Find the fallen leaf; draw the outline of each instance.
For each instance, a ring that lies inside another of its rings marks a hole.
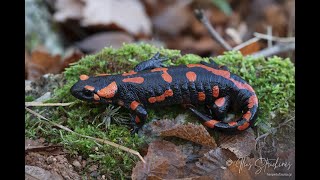
[[[94,53],[99,51],[105,47],[107,47],[111,46],[116,49],[121,47],[124,43],[131,43],[134,41],[133,37],[123,32],[100,32],[102,33],[97,33],[89,36],[79,42],[75,43],[77,44],[75,45],[83,51],[89,53]]]
[[[203,125],[196,125],[189,123],[185,125],[177,125],[172,127],[168,129],[163,129],[160,133],[161,136],[173,136],[181,138],[187,140],[203,145],[208,146],[214,148],[217,146],[214,140],[210,135]]]
[[[192,12],[188,6],[192,1],[188,0],[189,1],[175,1],[175,3],[167,7],[159,13],[153,17],[152,16],[152,21],[154,29],[158,32],[167,34],[173,36],[177,35],[183,30],[189,27],[190,21],[192,16],[193,16]]]
[[[166,141],[155,141],[150,143],[147,154],[144,158],[146,163],[139,161],[133,169],[131,178],[135,180],[138,179],[161,179],[165,178],[168,179],[177,178],[181,178],[183,174],[183,168],[185,165],[185,157],[179,149],[173,143]]]
[[[55,74],[61,73],[69,64],[70,63],[78,61],[83,55],[79,50],[72,49],[72,50],[66,52],[65,58],[64,56],[62,59],[60,55],[54,55],[50,54],[47,50],[42,47],[38,47],[32,51],[31,56],[29,59],[27,55],[25,60],[27,75],[27,79],[29,80],[33,80],[37,79],[41,76],[48,73]]]
[[[86,27],[91,26],[110,26],[112,25],[120,28],[125,30],[131,34],[137,35],[141,34],[145,34],[147,35],[151,34],[151,23],[147,15],[146,15],[144,7],[140,1],[136,0],[124,0],[120,1],[116,0],[103,1],[99,0],[84,0],[85,4],[82,15],[84,16],[81,21],[81,25]]]
[[[261,46],[259,42],[257,41],[255,42],[250,44],[244,47],[239,50],[242,54],[244,56],[252,54],[259,51],[261,48]]]
[[[238,158],[243,158],[249,156],[251,152],[255,149],[255,137],[254,133],[252,129],[249,129],[241,133],[235,135],[231,135],[221,134],[219,138],[219,147],[224,148],[222,149],[227,149],[234,153]]]

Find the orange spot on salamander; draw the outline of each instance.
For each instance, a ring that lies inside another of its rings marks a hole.
[[[99,101],[100,99],[100,97],[96,94],[94,94],[94,100]]]
[[[215,99],[215,104],[219,107],[223,106],[225,102],[225,97],[222,97],[220,98],[216,100]]]
[[[253,88],[248,84],[246,83],[242,83],[232,78],[231,78],[230,74],[231,75],[229,71],[221,69],[217,69],[210,67],[207,66],[202,64],[189,64],[186,66],[190,68],[195,67],[197,67],[205,69],[210,72],[216,75],[221,76],[231,81],[240,89],[246,89],[250,91],[250,92],[254,92]]]
[[[250,124],[247,122],[246,122],[242,125],[237,127],[239,128],[236,129],[240,130],[244,130],[248,128]]]
[[[219,87],[218,86],[213,86],[212,91],[213,98],[214,97],[216,97],[216,99],[219,95]]]
[[[168,97],[173,96],[173,92],[170,88],[169,90],[166,90],[162,95],[148,98],[149,103],[152,103],[164,101],[166,97]]]
[[[95,76],[107,76],[112,74],[102,73],[104,74],[98,74]]]
[[[121,76],[127,76],[136,74],[138,73],[134,71],[130,71],[126,73],[121,74],[123,75]]]
[[[246,121],[249,121],[251,117],[251,113],[252,112],[248,111],[242,116]]]
[[[204,92],[198,92],[198,100],[200,101],[204,101],[206,96]]]
[[[115,94],[118,88],[117,89],[117,85],[115,81],[114,81],[109,84],[109,85],[102,89],[97,92],[97,94],[101,97],[110,98],[114,97]]]
[[[130,107],[133,111],[134,110],[139,106],[139,103],[136,101],[132,101],[134,102],[131,102]]]
[[[89,76],[85,75],[80,75],[79,79],[80,77],[80,80],[85,80],[89,79]]]
[[[249,98],[248,103],[248,108],[252,108],[254,105],[258,105],[258,100],[256,95],[253,95]]]
[[[164,73],[161,75],[164,80],[169,83],[173,82],[172,81],[172,77],[168,74],[167,70],[168,72],[168,68],[154,68],[156,69],[152,69],[151,72],[156,72],[161,71]]]
[[[86,85],[84,88],[90,91],[94,91],[95,88],[92,86]]]
[[[194,82],[196,80],[197,76],[194,72],[190,71],[186,73],[186,75],[187,79],[191,82]]]
[[[211,72],[216,75],[222,76],[226,78],[230,78],[230,72],[225,70],[217,69],[215,69],[211,67],[206,66],[202,64],[189,64],[186,66],[190,68],[195,67],[199,67],[207,70]]]
[[[155,103],[157,101],[155,97],[152,97],[148,98],[149,103]]]
[[[142,122],[141,121],[139,117],[137,115],[135,118],[135,122],[138,123]]]
[[[231,126],[236,126],[237,124],[237,122],[234,121],[227,123]]]
[[[132,78],[126,78],[121,81],[126,82],[127,82],[140,84],[144,82],[144,78],[142,77],[134,77]]]
[[[213,128],[214,128],[215,124],[219,123],[221,121],[214,120],[211,120],[207,121],[203,123],[206,127]]]

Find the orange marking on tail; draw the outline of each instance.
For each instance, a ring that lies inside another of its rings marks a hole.
[[[242,116],[245,120],[246,118],[246,121],[249,121],[251,117],[251,113],[252,112],[248,111]]]
[[[118,88],[117,89],[117,85],[115,81],[114,81],[109,84],[109,85],[102,89],[97,92],[97,94],[101,97],[110,98],[114,97],[115,94]]]
[[[200,101],[204,101],[206,96],[204,92],[198,92],[198,100]]]
[[[95,88],[92,86],[86,85],[84,88],[90,91],[94,91]]]
[[[127,76],[136,74],[138,73],[134,71],[130,71],[126,73],[121,74],[123,75],[121,76]]]
[[[85,75],[80,75],[79,79],[80,77],[80,80],[85,80],[89,79],[89,76]]]
[[[127,82],[140,84],[144,82],[144,78],[142,77],[135,77],[133,78],[126,78],[121,81],[126,82]]]
[[[216,99],[219,95],[219,87],[218,86],[213,86],[212,91],[213,98],[214,97],[216,97]]]
[[[233,121],[228,123],[230,126],[236,126],[237,124],[237,122],[236,121]]]
[[[136,101],[132,101],[134,102],[131,102],[130,107],[133,111],[134,110],[139,106],[139,103]]]
[[[207,70],[211,72],[216,75],[222,76],[226,78],[230,78],[230,72],[225,70],[217,69],[215,69],[211,67],[206,66],[202,64],[189,64],[186,66],[190,68],[195,67],[199,67]]]
[[[252,92],[254,92],[253,88],[248,84],[244,83],[242,83],[232,78],[231,78],[230,74],[231,75],[229,71],[220,69],[217,69],[200,64],[189,64],[186,66],[190,68],[195,67],[199,67],[207,70],[208,71],[212,72],[213,74],[221,76],[227,79],[232,81],[239,89],[246,89]]]
[[[197,77],[196,73],[195,73],[191,71],[187,72],[186,75],[187,78],[190,82],[194,82],[195,81]]]
[[[254,105],[258,105],[258,100],[256,95],[253,95],[249,98],[248,103],[248,108],[252,108]]]
[[[219,107],[223,106],[225,102],[225,97],[222,97],[220,98],[216,100],[215,99],[215,104]]]
[[[239,128],[236,129],[240,130],[244,130],[248,128],[250,124],[247,122],[246,122],[242,125],[237,127]]]
[[[213,120],[209,120],[211,121],[207,121],[203,123],[204,125],[210,128],[214,128],[215,124],[219,123],[221,121]]]
[[[100,99],[100,97],[96,94],[94,94],[94,100],[99,101]]]

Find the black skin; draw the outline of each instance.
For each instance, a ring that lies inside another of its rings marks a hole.
[[[147,117],[147,109],[173,105],[177,104],[184,105],[203,122],[205,126],[221,131],[235,133],[242,131],[253,125],[257,116],[258,106],[258,101],[250,106],[250,99],[256,96],[252,88],[241,78],[229,72],[228,68],[224,66],[220,66],[211,59],[210,63],[202,62],[195,67],[189,67],[185,65],[166,67],[166,72],[171,78],[171,82],[163,77],[164,71],[159,70],[155,71],[152,69],[163,67],[162,62],[168,59],[164,57],[161,58],[159,53],[158,53],[150,59],[139,64],[135,67],[133,75],[122,75],[124,74],[89,77],[84,80],[80,80],[74,84],[70,91],[72,95],[81,100],[106,104],[120,105],[130,110],[133,124],[133,128],[132,133],[136,133],[143,125]],[[244,116],[236,120],[236,125],[231,125],[222,121],[230,110],[244,114],[248,112],[252,115],[245,120]],[[98,95],[100,90],[111,84],[112,82],[116,82],[117,88],[112,97],[107,98],[100,96],[99,100],[94,100],[94,94]],[[162,101],[149,103],[149,97],[159,97],[164,94],[167,90],[173,91],[171,95],[167,95]],[[122,82],[125,78],[143,78],[143,82],[136,83],[132,82]],[[191,81],[187,78],[186,73],[191,71],[196,74],[196,81]],[[219,86],[219,94],[217,98],[213,96],[213,86]],[[220,97],[224,97],[224,104],[218,107],[215,103]],[[199,111],[196,108],[201,106],[205,107],[208,113],[206,114]],[[214,119],[220,121],[214,124],[214,127],[205,124]],[[205,95],[205,100],[199,100],[198,92],[203,92]],[[244,88],[237,86],[236,82],[240,83],[250,88]],[[220,74],[220,72],[229,74],[227,78]],[[94,90],[83,88],[86,86],[94,87]],[[213,69],[214,73],[210,72],[207,67]],[[132,104],[136,105],[132,110]],[[139,122],[136,122],[136,118],[139,118]]]

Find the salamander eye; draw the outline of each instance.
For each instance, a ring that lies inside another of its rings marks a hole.
[[[88,97],[89,97],[93,96],[93,92],[89,90],[85,89],[84,88],[83,94]]]

